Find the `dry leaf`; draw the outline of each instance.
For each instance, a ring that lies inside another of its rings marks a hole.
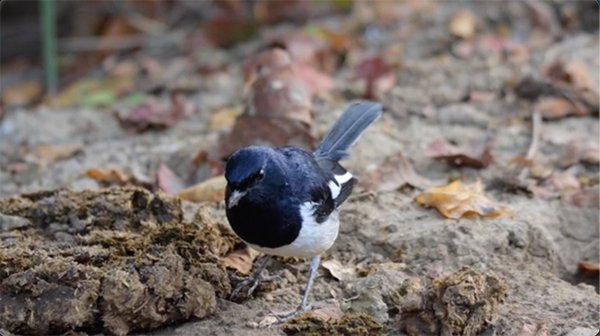
[[[131,107],[124,107],[120,108],[116,111],[116,115],[123,127],[131,129],[137,132],[141,132],[152,129],[163,129],[171,126],[183,118],[186,112],[187,105],[185,97],[179,94],[172,94],[170,102],[165,103],[152,96],[145,97],[141,103]]]
[[[473,37],[475,33],[476,24],[476,20],[475,16],[471,11],[467,10],[460,10],[452,16],[448,28],[449,32],[453,35],[461,38],[466,39]]]
[[[346,266],[336,259],[326,260],[326,261],[322,262],[322,266],[329,271],[332,276],[339,281],[346,282],[354,279],[358,276],[356,270],[354,266]]]
[[[335,305],[331,305],[312,310],[306,313],[308,315],[326,322],[335,322],[341,320],[344,315],[339,306]]]
[[[590,90],[595,91],[596,89],[595,81],[590,70],[586,64],[582,62],[574,60],[566,62],[558,62],[554,63],[544,70],[545,75],[558,82],[573,85],[576,89],[583,90]]]
[[[251,84],[245,111],[246,115],[257,116],[266,116],[272,118],[282,118],[296,120],[310,125],[312,121],[312,115],[311,111],[312,103],[312,92],[300,77],[294,72],[293,68],[277,69],[267,75],[257,77]]]
[[[405,158],[400,151],[385,158],[381,164],[374,169],[368,172],[361,180],[361,184],[367,188],[371,188],[378,191],[391,191],[396,190],[407,184],[420,189],[425,189],[432,186],[432,182],[418,174],[414,169],[410,161]]]
[[[1,100],[5,103],[7,107],[26,106],[32,103],[41,95],[42,91],[42,87],[40,81],[30,81],[3,89],[1,96]]]
[[[181,179],[165,164],[161,163],[157,172],[157,182],[159,189],[163,192],[168,195],[173,195],[184,189],[185,185]]]
[[[357,64],[354,70],[354,79],[364,79],[366,82],[366,89],[364,95],[365,99],[373,99],[379,94],[384,93],[392,88],[396,81],[396,77],[395,68],[384,60],[382,57],[376,56],[364,59]]]
[[[101,183],[121,185],[125,185],[133,180],[133,178],[122,171],[122,170],[110,168],[92,168],[87,170],[85,174],[89,177]]]
[[[223,200],[224,198],[227,181],[223,175],[213,177],[200,183],[185,189],[181,191],[177,194],[181,199],[186,200],[192,202],[218,202]]]
[[[577,264],[577,269],[580,274],[586,276],[591,277],[595,277],[597,278],[600,272],[600,263],[596,262],[583,261],[579,261]]]
[[[485,140],[474,146],[475,148],[471,150],[466,149],[453,145],[442,139],[439,139],[430,144],[428,151],[428,155],[438,160],[444,161],[450,165],[461,167],[461,166],[465,166],[480,169],[488,167],[493,161],[488,140]]]
[[[572,115],[583,116],[591,114],[591,110],[582,105],[563,98],[553,97],[546,97],[539,100],[535,105],[534,110],[538,111],[546,119],[557,119]]]
[[[518,336],[548,336],[548,334],[546,330],[542,324],[532,325],[534,324],[524,324],[522,328],[517,335]]]
[[[483,189],[480,181],[467,185],[459,181],[454,181],[448,185],[441,187],[435,187],[425,191],[416,197],[415,200],[418,204],[431,207],[435,207],[444,217],[455,219],[466,217],[466,218],[478,216],[485,218],[493,218],[510,215],[511,213],[507,207],[492,200],[483,194]]]
[[[221,258],[221,264],[225,267],[229,268],[234,269],[239,273],[243,275],[249,275],[251,271],[253,266],[253,262],[254,258],[248,247],[243,249],[235,250],[230,252],[225,256]]]
[[[213,114],[211,116],[209,124],[210,131],[218,131],[222,130],[227,129],[233,126],[235,122],[237,117],[241,115],[243,110],[241,106],[235,106],[231,107],[228,107],[221,109]]]
[[[237,120],[232,130],[221,140],[219,153],[222,158],[227,157],[240,148],[252,145],[264,145],[281,146],[291,144],[305,148],[313,148],[315,140],[310,133],[307,125],[296,120],[280,118],[272,118],[264,116],[258,116],[242,115]]]
[[[54,145],[40,145],[33,148],[32,151],[36,158],[45,163],[49,163],[61,160],[66,159],[80,152],[82,148],[82,144],[58,144]]]

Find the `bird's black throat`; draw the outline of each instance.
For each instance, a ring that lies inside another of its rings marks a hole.
[[[248,243],[254,244],[262,247],[275,248],[290,244],[297,238],[302,224],[302,220],[298,209],[284,199],[274,199],[269,202],[265,202],[255,203],[247,199],[242,199],[239,204],[231,208],[227,209],[226,214],[232,228],[238,236]]]

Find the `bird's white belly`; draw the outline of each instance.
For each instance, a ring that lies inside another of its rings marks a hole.
[[[330,248],[336,240],[339,230],[339,222],[338,209],[334,210],[326,220],[321,223],[317,223],[313,216],[313,203],[307,202],[301,206],[300,211],[303,222],[297,238],[290,244],[275,248],[262,247],[252,244],[247,244],[252,248],[261,252],[272,255],[291,257],[310,258],[321,254]]]

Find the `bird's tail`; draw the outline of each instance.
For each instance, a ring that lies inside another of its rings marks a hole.
[[[350,105],[333,125],[315,152],[315,156],[329,159],[337,161],[348,156],[348,150],[358,139],[368,126],[378,119],[382,112],[382,105],[378,103],[368,102],[358,102]]]

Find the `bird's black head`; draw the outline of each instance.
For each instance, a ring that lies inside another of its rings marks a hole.
[[[225,198],[226,205],[229,209],[235,206],[243,199],[248,198],[259,198],[268,193],[267,187],[269,180],[273,179],[276,174],[273,170],[270,158],[272,149],[264,147],[252,146],[240,150],[234,153],[227,162],[225,170],[225,177],[228,183]]]

